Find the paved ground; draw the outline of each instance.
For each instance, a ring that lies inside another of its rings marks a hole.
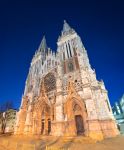
[[[28,137],[21,137],[6,135],[7,136],[3,135],[5,136],[0,136],[0,150],[91,150],[124,150],[124,136],[119,136],[114,138],[106,139],[100,142],[95,143],[97,142],[91,140],[91,139],[84,137],[75,137],[77,138],[71,137],[66,137],[68,138],[62,137],[32,137],[34,138]]]

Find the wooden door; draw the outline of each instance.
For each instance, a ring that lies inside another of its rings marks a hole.
[[[81,115],[76,115],[75,117],[76,127],[77,131],[77,135],[82,135],[84,133],[84,129],[83,120]]]

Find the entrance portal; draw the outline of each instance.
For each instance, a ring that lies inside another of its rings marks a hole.
[[[76,115],[75,118],[76,125],[77,131],[77,135],[82,135],[84,133],[84,129],[83,120],[81,115]]]
[[[45,126],[45,121],[46,120],[42,119],[41,126],[41,133],[42,135],[46,134],[49,135],[51,131],[51,120],[49,118],[47,124],[49,125]],[[47,131],[47,132],[46,133],[46,131]]]

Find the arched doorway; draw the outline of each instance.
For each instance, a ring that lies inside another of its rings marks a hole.
[[[81,115],[75,115],[75,120],[77,132],[77,135],[83,135],[84,133],[84,128],[83,119]]]
[[[44,135],[49,135],[51,131],[51,109],[50,108],[46,103],[43,107],[41,118],[41,134]]]
[[[41,83],[41,102],[42,100],[41,109],[41,134],[44,135],[50,135],[51,133],[51,121],[53,120],[54,116],[54,112],[53,108],[52,103],[50,100],[49,98],[48,100],[48,96],[50,92],[55,90],[56,88],[56,81],[54,73],[48,73],[44,78],[42,82]]]
[[[73,108],[73,110],[75,121],[77,135],[83,135],[85,130],[84,129],[84,125],[83,116],[84,116],[82,112],[85,111],[78,105],[80,104],[76,104],[78,103],[74,100],[72,104]]]
[[[87,114],[84,102],[83,101],[80,97],[69,97],[69,98],[66,102],[64,108],[65,111],[64,112],[67,118],[67,120],[68,124],[72,127],[69,127],[65,130],[66,132],[70,132],[69,135],[84,135],[84,137],[87,133],[87,124],[86,117],[87,119]]]

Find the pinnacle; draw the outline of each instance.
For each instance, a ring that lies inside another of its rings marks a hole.
[[[73,30],[66,21],[65,19],[64,22],[62,33],[65,34],[67,34],[71,32]]]
[[[71,28],[67,22],[65,21],[67,20],[64,20],[63,31],[64,32],[66,32],[70,30]]]
[[[44,35],[41,42],[39,47],[38,50],[39,51],[44,51],[44,53],[47,49],[47,45],[45,35]]]

